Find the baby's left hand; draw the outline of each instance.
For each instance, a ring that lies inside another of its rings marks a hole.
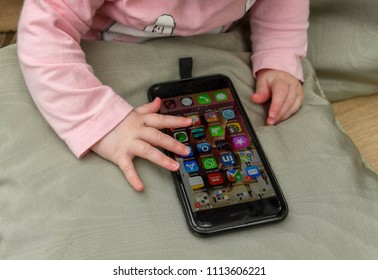
[[[304,98],[303,88],[300,82],[295,77],[288,73],[283,71],[270,69],[264,69],[257,72],[256,90],[254,94],[252,94],[251,98],[253,102],[261,104],[266,102],[271,98],[271,103],[266,122],[269,125],[273,125],[287,119],[296,112],[300,108]]]

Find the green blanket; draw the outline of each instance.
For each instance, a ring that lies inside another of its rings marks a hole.
[[[264,125],[267,107],[253,104],[248,100],[255,84],[251,75],[249,56],[248,32],[241,26],[227,34],[157,40],[140,45],[132,45],[104,42],[83,42],[89,62],[100,79],[112,87],[132,104],[136,106],[147,102],[146,90],[153,83],[178,78],[178,58],[191,55],[194,59],[193,76],[220,73],[228,75],[234,83],[265,150],[288,202],[290,210],[289,216],[282,223],[205,238],[196,237],[188,229],[169,172],[144,160],[136,159],[136,166],[146,186],[145,192],[137,193],[129,186],[118,167],[89,152],[82,160],[76,159],[43,119],[34,104],[24,83],[18,64],[15,46],[0,50],[0,259],[335,259],[373,259],[378,257],[378,177],[372,170],[366,167],[353,143],[336,125],[330,103],[323,97],[313,69],[308,61],[303,62],[306,77],[304,106],[292,118],[274,127]]]

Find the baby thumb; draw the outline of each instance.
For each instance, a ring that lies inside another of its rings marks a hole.
[[[251,98],[253,102],[258,103],[263,103],[267,102],[270,98],[271,96],[270,91],[267,80],[264,78],[258,78],[256,82],[256,89],[254,93],[252,94]]]

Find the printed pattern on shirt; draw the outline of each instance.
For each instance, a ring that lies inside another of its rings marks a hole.
[[[169,14],[162,14],[157,18],[153,24],[147,26],[142,30],[131,26],[125,25],[119,22],[115,21],[105,30],[101,32],[100,37],[102,40],[111,41],[117,41],[134,43],[138,43],[154,38],[174,36],[174,30],[176,26],[176,22],[174,16]],[[220,26],[208,31],[207,33],[212,34],[218,34],[226,31],[232,24]],[[245,0],[245,14],[248,12],[255,2],[255,0]]]

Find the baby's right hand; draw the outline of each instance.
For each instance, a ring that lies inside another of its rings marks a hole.
[[[159,129],[168,128],[188,127],[192,124],[191,118],[179,117],[163,115],[156,113],[160,110],[161,100],[157,98],[152,102],[139,107],[133,111],[111,131],[92,147],[91,150],[106,159],[118,165],[133,188],[138,191],[143,190],[144,186],[133,164],[133,158],[136,156],[147,159],[171,171],[177,171],[179,167],[179,163],[167,156],[154,146],[157,146],[180,155],[186,155],[190,152],[188,147],[160,131]]]

